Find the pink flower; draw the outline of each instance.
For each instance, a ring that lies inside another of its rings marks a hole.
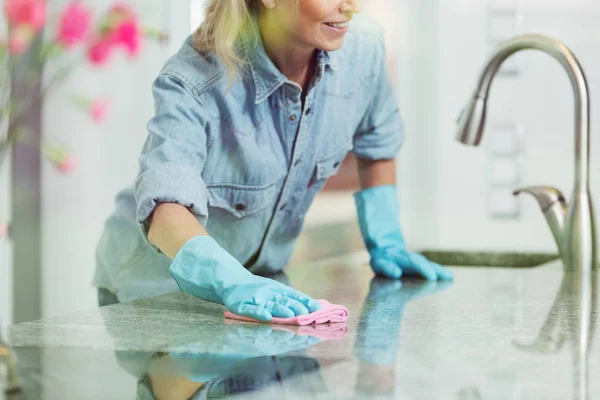
[[[81,4],[79,0],[73,0],[67,7],[61,16],[60,21],[57,41],[65,47],[70,47],[82,41],[86,35],[91,25],[91,14],[89,10]]]
[[[122,23],[118,26],[113,34],[113,39],[116,43],[121,45],[125,47],[131,57],[135,57],[139,53],[141,46],[142,36],[142,32],[139,28],[138,24],[136,20],[132,19]]]
[[[101,65],[108,61],[113,49],[117,47],[121,47],[125,49],[131,58],[138,55],[141,49],[144,32],[140,26],[134,13],[130,7],[125,4],[116,3],[108,12],[100,26],[101,26],[96,38],[91,44],[88,50],[88,58],[94,64]]]
[[[72,154],[68,153],[63,156],[63,158],[56,164],[56,168],[62,173],[67,174],[73,171],[77,168],[78,164],[78,160],[76,156]]]
[[[4,12],[9,23],[14,26],[27,25],[36,32],[40,30],[44,24],[47,16],[46,12],[46,0],[5,0],[4,7]]]
[[[128,4],[122,3],[117,3],[113,5],[109,11],[109,14],[115,15],[119,18],[123,18],[127,19],[134,18],[134,13],[132,9]]]
[[[11,55],[20,55],[26,52],[30,45],[33,38],[34,33],[28,26],[24,25],[20,25],[11,30],[8,42],[8,49]]]
[[[68,151],[64,146],[57,144],[47,143],[43,143],[41,151],[44,155],[52,164],[58,171],[65,174],[71,172],[76,169],[78,164],[78,160],[76,156]]]
[[[109,38],[98,38],[93,41],[90,46],[88,50],[88,58],[92,64],[99,65],[104,65],[109,59],[112,53],[113,48],[113,44]]]
[[[9,237],[10,229],[10,228],[9,224],[4,222],[0,222],[0,239],[7,238]]]
[[[102,122],[106,117],[108,113],[109,109],[109,101],[103,98],[92,99],[85,96],[79,94],[75,94],[72,99],[73,103],[76,107],[90,116],[93,121],[98,122]]]
[[[105,119],[109,109],[109,102],[104,99],[97,99],[91,103],[89,110],[92,119],[96,122],[101,122]]]

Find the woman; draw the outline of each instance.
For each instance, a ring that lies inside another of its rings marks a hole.
[[[274,317],[290,317],[316,311],[321,306],[308,296],[275,281],[254,275],[280,271],[287,263],[310,203],[329,177],[335,174],[349,150],[358,157],[362,191],[355,195],[360,226],[375,274],[398,280],[403,275],[418,275],[430,280],[453,279],[450,271],[406,250],[399,223],[398,200],[395,185],[395,158],[403,139],[402,125],[387,68],[384,46],[379,34],[366,30],[349,31],[350,21],[358,11],[356,0],[210,0],[204,24],[166,64],[153,86],[157,114],[148,124],[149,133],[140,158],[140,171],[133,190],[119,194],[116,212],[109,221],[99,249],[96,285],[101,288],[102,303],[128,300],[178,289],[197,297],[222,304],[235,313],[267,321]]]

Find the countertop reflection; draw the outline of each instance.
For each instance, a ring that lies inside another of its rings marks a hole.
[[[431,399],[592,399],[600,395],[600,381],[591,378],[600,371],[600,354],[594,345],[596,325],[597,276],[587,280],[575,275],[564,275],[558,262],[534,269],[453,268],[457,278],[453,284],[430,283],[419,280],[392,281],[373,277],[361,254],[291,266],[286,277],[295,288],[348,307],[352,316],[346,325],[294,328],[223,321],[223,308],[179,293],[115,305],[12,327],[9,338],[18,362],[24,399],[191,399],[241,397],[262,399],[299,398],[371,399],[376,398]]]

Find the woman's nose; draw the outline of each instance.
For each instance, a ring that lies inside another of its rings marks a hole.
[[[350,13],[354,14],[355,13],[359,13],[360,11],[357,1],[358,0],[346,0],[341,3],[340,7],[340,11],[343,13]]]

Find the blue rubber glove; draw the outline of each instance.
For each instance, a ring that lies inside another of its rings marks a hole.
[[[287,318],[310,313],[318,310],[322,307],[317,301],[306,295],[276,281],[254,275],[245,268],[213,239],[207,236],[200,236],[190,239],[178,252],[171,265],[170,272],[182,291],[202,299],[225,305],[231,312],[263,321],[270,321],[272,317]]]
[[[391,185],[368,188],[355,194],[355,199],[360,229],[367,248],[371,256],[370,264],[374,272],[378,275],[398,280],[402,275],[413,276],[420,276],[428,280],[453,280],[453,273],[447,269],[426,259],[423,255],[407,252],[399,221],[399,205],[396,187]]]

